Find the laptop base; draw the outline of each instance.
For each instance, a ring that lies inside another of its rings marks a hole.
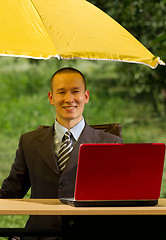
[[[71,206],[78,207],[127,207],[148,206],[154,206],[158,204],[158,200],[134,200],[116,201],[81,201],[75,200],[72,198],[60,198],[59,200],[63,203]]]

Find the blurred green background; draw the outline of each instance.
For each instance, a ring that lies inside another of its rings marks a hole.
[[[166,142],[166,68],[161,66],[154,70],[142,65],[101,61],[95,61],[77,60],[65,61],[53,59],[47,60],[36,60],[20,58],[6,57],[0,57],[0,158],[0,184],[9,173],[12,163],[13,163],[20,135],[28,131],[34,130],[40,125],[52,125],[55,118],[55,114],[54,107],[49,104],[47,94],[50,89],[50,78],[56,70],[62,67],[70,66],[78,69],[83,72],[87,81],[87,87],[90,91],[90,101],[85,108],[84,116],[89,124],[122,123],[122,134],[124,142],[133,143]],[[165,33],[166,17],[165,13],[166,9],[166,0],[158,1],[132,1],[125,0],[121,2],[117,0],[111,1],[99,1],[95,0],[91,2],[105,11],[121,24],[143,43],[155,55],[160,56],[163,61],[165,61],[166,35]],[[28,216],[0,216],[0,227],[24,227]],[[166,197],[166,170],[164,167],[164,173],[161,192],[161,197]],[[27,199],[30,193],[28,193]]]

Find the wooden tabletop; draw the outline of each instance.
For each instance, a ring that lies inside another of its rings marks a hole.
[[[166,215],[166,199],[162,198],[161,197],[157,206],[149,207],[74,207],[63,204],[58,200],[56,199],[0,199],[0,215]]]

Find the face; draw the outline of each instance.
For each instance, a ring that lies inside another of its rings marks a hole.
[[[83,81],[82,77],[79,73],[75,72],[66,72],[64,73],[60,73],[55,75],[53,79],[52,86],[52,92],[48,92],[49,99],[51,104],[55,106],[57,120],[60,124],[69,129],[73,127],[75,125],[82,120],[82,114],[84,109],[84,105],[89,102],[89,91],[85,89],[84,81]]]

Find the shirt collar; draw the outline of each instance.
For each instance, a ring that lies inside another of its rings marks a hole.
[[[61,125],[55,120],[55,128],[56,138],[60,141],[62,141],[62,139],[66,131],[68,131],[66,128]]]
[[[81,121],[72,128],[71,127],[70,131],[72,134],[75,140],[77,141],[81,133],[85,126],[85,122],[84,117]],[[64,127],[55,120],[55,130],[57,138],[58,138],[61,142],[64,135],[68,130],[68,129]]]

